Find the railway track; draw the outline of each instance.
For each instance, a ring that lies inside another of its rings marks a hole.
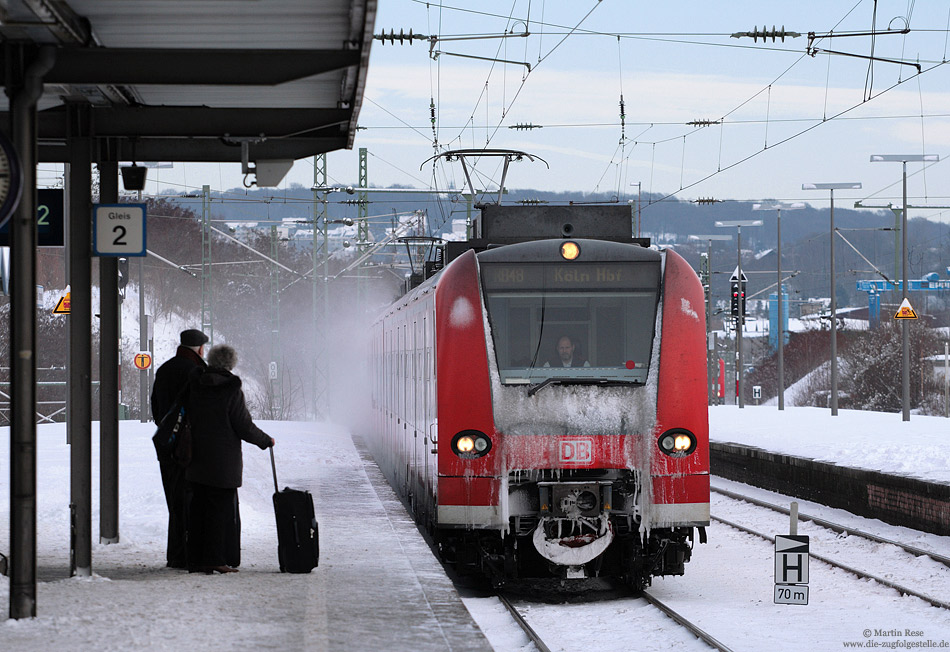
[[[915,556],[926,556],[950,568],[950,558],[935,552],[886,538],[854,528],[834,523],[825,519],[799,512],[798,517],[800,521],[809,521],[838,533],[845,533],[851,536],[857,536],[878,543],[896,546]],[[711,492],[788,515],[790,511],[788,508],[723,489],[712,487]]]
[[[934,606],[950,610],[950,602],[944,601],[875,574],[841,562],[824,555],[818,554],[812,550],[809,554],[811,558],[840,569],[864,579],[871,579],[902,594],[919,598]],[[895,546],[914,556],[926,556],[950,567],[950,558],[913,546],[891,540],[815,517],[799,513],[799,519],[812,522],[821,527],[829,529],[837,533],[845,533],[878,543]],[[782,513],[788,514],[790,510],[782,507],[729,491],[714,488],[712,491],[728,497]],[[712,520],[732,528],[774,543],[774,537],[721,517],[710,515]]]
[[[645,600],[712,648],[724,652],[733,652],[733,650],[655,597],[645,592],[636,596]],[[530,625],[516,607],[506,596],[499,594],[498,598],[510,613],[515,621],[537,648],[539,652],[551,652],[551,648],[547,645]]]
[[[799,513],[799,519],[829,531],[812,530],[814,537],[810,557],[862,579],[870,579],[882,586],[919,599],[930,605],[950,611],[950,602],[936,597],[943,594],[934,591],[934,584],[913,579],[913,572],[897,581],[891,578],[891,569],[917,567],[917,572],[947,571],[931,564],[930,559],[950,569],[950,557],[926,549],[804,513]],[[711,491],[732,500],[744,502],[755,507],[740,508],[737,504],[727,501],[719,505],[723,509],[733,509],[748,516],[727,514],[728,518],[712,515],[712,520],[734,529],[774,543],[774,537],[757,530],[768,529],[767,524],[778,520],[775,516],[764,517],[761,508],[787,516],[791,512],[788,508],[727,490],[713,487]],[[516,599],[496,594],[517,625],[540,652],[565,649],[565,640],[557,640],[560,632],[556,625],[553,630],[551,613],[535,612],[537,604],[521,613]],[[683,636],[694,636],[713,649],[723,652],[731,652],[731,648],[650,593],[644,592],[628,596],[632,599],[641,598],[674,621],[684,630]],[[871,549],[879,567],[864,570],[864,557]],[[547,642],[533,629],[526,616],[530,618],[549,638]],[[842,538],[841,534],[865,540],[858,543]],[[814,552],[816,545],[828,547],[821,554]],[[918,563],[910,559],[907,555],[927,558]],[[883,563],[876,553],[879,549],[883,551]],[[707,628],[708,623],[700,619]],[[742,523],[752,523],[750,527]]]

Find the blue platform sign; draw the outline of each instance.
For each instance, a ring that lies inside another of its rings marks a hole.
[[[65,194],[63,189],[37,189],[37,247],[63,247],[65,243],[64,236],[64,200]],[[10,247],[10,224],[8,220],[0,229],[0,246]]]

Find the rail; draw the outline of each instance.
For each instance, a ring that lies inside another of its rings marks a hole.
[[[897,541],[888,539],[854,528],[834,523],[821,518],[798,512],[799,520],[812,522],[819,526],[827,528],[838,533],[844,533],[850,536],[857,536],[874,542],[897,546],[906,551],[917,556],[927,556],[942,564],[950,567],[950,558],[941,554]],[[788,515],[791,511],[787,508],[720,488],[711,487],[712,492]]]
[[[809,552],[810,557],[855,575],[863,579],[871,579],[902,594],[919,598],[934,606],[950,610],[950,603],[936,599],[871,573],[857,569],[813,552]],[[733,522],[711,515],[710,519],[738,530],[774,543],[774,537]]]
[[[645,592],[640,595],[648,602],[662,611],[669,617],[695,635],[710,646],[722,652],[734,652],[730,648],[711,635],[706,632],[664,603],[655,597]]]
[[[503,595],[499,594],[498,598],[511,614],[517,623],[540,652],[551,652],[550,649],[528,623],[509,600]]]

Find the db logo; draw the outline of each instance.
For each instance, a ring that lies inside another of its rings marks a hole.
[[[580,464],[591,463],[593,460],[593,441],[590,439],[571,439],[569,440],[562,440],[559,442],[560,450],[560,462],[568,464]]]

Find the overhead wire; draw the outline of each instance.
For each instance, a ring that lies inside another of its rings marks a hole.
[[[868,64],[868,70],[865,81],[865,100],[869,97],[873,89],[873,70],[876,40],[876,24],[877,18],[878,0],[872,0],[873,7],[872,12],[870,53]]]
[[[797,134],[793,135],[786,139],[781,140],[770,147],[768,144],[768,131],[770,123],[786,122],[792,120],[772,119],[768,115],[765,121],[766,127],[766,148],[770,149],[812,129],[820,124],[834,119],[845,120],[868,120],[889,119],[889,116],[856,117],[841,115],[846,112],[840,112],[830,118],[827,117],[827,108],[824,109],[821,121],[817,124],[812,124]],[[502,107],[502,117],[498,124],[494,126],[487,124],[484,128],[491,132],[486,135],[486,143],[490,143],[496,136],[501,125],[504,121],[508,111],[518,98],[522,88],[524,87],[527,76],[526,74],[514,97],[509,101],[506,94],[503,98]],[[572,36],[607,34],[584,29],[581,25],[587,17],[585,16],[581,21],[567,32],[563,37],[547,54],[543,54],[543,47],[539,42],[538,61],[541,62],[552,54],[554,50],[562,44],[567,37]],[[655,162],[656,144],[673,140],[682,139],[684,145],[681,163],[681,180],[680,184],[681,188],[674,195],[696,184],[683,185],[683,174],[685,167],[685,154],[686,138],[694,133],[697,130],[692,131],[674,136],[672,138],[653,141],[653,159],[651,162],[651,189],[652,191],[653,174],[652,170]],[[720,122],[720,156],[717,168],[717,173],[734,167],[735,164],[730,164],[723,168],[721,155],[722,149],[722,142],[724,135],[725,120]],[[404,126],[395,128],[410,128],[429,140],[429,137],[396,116],[387,109],[370,99],[372,103],[394,117]],[[437,6],[439,21],[438,31],[441,36],[442,33],[442,21],[443,11],[448,10],[462,10],[439,3]],[[548,29],[549,24],[544,22],[544,6],[542,3],[542,13],[540,22],[536,18],[531,24],[536,25],[540,28]],[[491,14],[487,12],[471,12],[497,16],[500,18],[505,18],[510,21],[514,19],[514,11],[515,5],[512,5],[512,10],[507,17],[499,14]],[[622,163],[617,165],[627,165],[631,157],[622,150],[620,160]],[[756,122],[751,120],[737,120],[728,122],[731,124],[746,124]],[[434,168],[432,185],[438,187],[439,177]],[[620,43],[622,38],[633,37],[633,35],[610,34],[618,39],[618,44]],[[921,115],[913,117],[920,117],[922,131],[925,129],[923,107],[921,107]],[[474,124],[471,120],[467,127],[474,131],[481,128]],[[727,117],[732,114],[745,104],[744,102],[725,115]],[[633,140],[634,148],[638,144],[651,144],[640,140]],[[440,63],[436,59],[430,68],[434,68],[439,69]],[[441,100],[440,92],[441,86],[437,85],[437,91],[435,96]],[[450,166],[440,166],[443,178],[447,178],[444,168]],[[922,96],[922,90],[920,86],[921,81],[918,75],[918,91]],[[557,32],[548,31],[542,33],[549,37]],[[908,13],[910,15],[913,11],[913,2],[911,1]],[[603,126],[609,126],[616,127],[615,123],[603,123]],[[802,59],[799,58],[796,62],[791,65],[785,72],[789,70]],[[556,29],[568,29],[567,27],[559,26],[552,26]],[[873,94],[868,100],[881,96],[879,94]],[[949,30],[930,30],[938,32],[942,31],[946,33],[950,34]],[[772,87],[770,86],[760,92],[766,91],[770,93]],[[815,119],[797,119],[800,121],[806,121],[810,122]],[[435,3],[424,3],[428,6],[436,7]],[[948,14],[948,29],[950,29],[950,14]],[[528,10],[529,22],[530,20],[530,4],[529,2]],[[588,13],[588,17],[596,7],[596,4]],[[944,60],[946,60],[946,44],[945,42]],[[748,99],[746,102],[753,100],[758,94]],[[557,125],[563,127],[575,126],[573,125]],[[791,52],[795,50],[782,49],[784,51]],[[621,95],[622,93],[622,72],[621,74]],[[649,123],[651,127],[655,124],[663,124],[661,123]],[[859,1],[851,11],[861,3]],[[440,73],[436,73],[437,81]],[[785,73],[776,78],[780,79]],[[529,46],[526,40],[526,49]],[[682,124],[680,123],[667,123],[670,124]],[[830,56],[829,58],[829,70],[830,68]],[[620,57],[622,66],[622,55]],[[742,159],[740,162],[749,159]],[[620,49],[618,45],[618,55]],[[439,202],[444,201],[439,198]],[[412,177],[418,181],[418,178]],[[439,126],[442,126],[440,121]],[[486,107],[488,103],[486,100]]]
[[[553,52],[557,50],[578,27],[600,6],[600,0],[591,7],[591,8],[578,22],[574,27],[545,54],[541,56],[532,70],[536,70]],[[528,71],[523,74],[521,83],[518,88],[503,114],[506,115],[510,107],[514,105],[524,88],[531,71]],[[486,148],[494,138],[504,121],[503,116],[492,132],[486,139]]]
[[[947,28],[945,30],[945,43],[944,48],[943,61],[945,62],[947,61],[948,41],[950,41],[950,7],[948,8]]]
[[[921,133],[921,153],[926,152],[926,133],[923,115],[923,95],[920,80],[920,76],[917,76],[918,94],[920,106],[921,120],[920,119]],[[927,195],[927,186],[926,167],[923,171],[923,185],[925,198]]]
[[[433,154],[439,154],[439,135],[441,123],[441,113],[436,110],[441,106],[441,60],[434,60],[430,57],[429,67],[430,79],[430,123],[433,136],[432,141]],[[446,221],[451,212],[446,212],[441,195],[436,195],[435,199],[438,210],[442,218],[439,229]],[[432,186],[438,190],[439,184],[439,174],[440,168],[434,160],[431,173]],[[437,34],[441,37],[442,31],[442,8],[440,3]],[[432,222],[426,221],[430,229],[428,235],[432,235]],[[430,13],[427,8],[427,19],[431,21]],[[443,178],[445,175],[445,169],[441,168]],[[433,77],[433,66],[436,70]],[[440,102],[436,105],[436,97]],[[449,179],[445,179],[447,187]]]
[[[735,161],[719,171],[712,173],[661,197],[659,201],[678,195],[682,191],[706,181],[722,172],[738,166],[756,157],[767,150],[761,149]],[[839,116],[854,110],[865,103],[861,102],[846,108],[826,119],[821,120],[812,125],[773,144],[771,148],[781,145],[809,132],[818,127],[834,120]],[[907,80],[900,80],[891,85],[873,96],[868,101],[874,99],[904,84]],[[940,63],[922,71],[918,76],[929,72],[945,64]],[[647,206],[656,202],[650,201]]]
[[[607,34],[603,32],[596,32],[593,30],[584,30],[581,25],[596,7],[596,4],[583,19],[571,28],[557,44],[545,55],[541,56],[541,51],[539,48],[539,63],[549,56],[558,47],[562,44],[567,37],[575,33],[596,34]],[[512,17],[514,10],[514,4],[509,12],[508,16],[504,16],[497,14],[448,6],[440,3],[440,12],[444,9],[448,9],[489,16],[503,18],[507,21],[506,30],[507,26],[511,24]],[[720,124],[720,155],[717,167],[717,172],[722,171],[721,153],[722,149],[722,141],[724,134],[724,128],[725,118],[730,115],[762,93],[764,91],[760,91],[740,104],[731,111],[725,114]],[[801,59],[806,55],[802,55],[790,66],[784,71],[764,90],[769,94],[768,102],[770,108],[771,92],[771,86],[785,75],[790,70],[801,61]],[[491,135],[486,135],[486,147],[490,144],[504,120],[505,115],[507,115],[507,110],[503,108],[502,115],[502,119],[495,128]],[[690,134],[683,134],[685,135],[676,136],[667,140],[673,140],[683,138],[684,144],[683,161],[681,161],[681,191],[683,188],[683,178],[685,154],[685,137]],[[836,28],[861,4],[860,0],[833,26]],[[517,98],[524,86],[528,73],[523,78],[522,83],[512,100],[512,104]],[[767,114],[766,122],[766,136],[765,147],[768,148],[768,131],[769,117]],[[618,39],[618,45],[621,38],[621,34],[611,34]],[[474,122],[471,118],[469,122],[474,130]],[[823,120],[827,119],[826,113],[827,109],[824,111]],[[651,161],[651,180],[653,175],[652,169],[653,164]],[[564,26],[556,26],[563,29],[568,29]],[[654,145],[654,161],[655,159],[655,143]],[[627,158],[622,156],[622,160]],[[829,70],[830,68],[830,59],[829,61]],[[494,62],[492,68],[494,71]],[[827,80],[826,82],[826,90],[827,88]],[[621,178],[618,173],[618,178]],[[490,70],[489,79],[491,74]],[[543,24],[548,25],[548,23]]]
[[[547,129],[578,128],[616,128],[617,122],[601,122],[599,123],[546,123],[538,126]],[[856,116],[843,116],[836,119],[840,121],[883,120],[915,118],[920,117],[918,113],[911,114]],[[626,126],[682,126],[687,124],[680,120],[675,121],[626,121]],[[775,124],[787,122],[812,122],[817,119],[813,117],[791,118],[773,118],[768,119],[770,123]],[[729,120],[730,125],[755,124],[763,124],[766,120],[757,118]],[[379,130],[394,129],[405,129],[405,126],[366,126],[362,128]],[[928,113],[923,117],[930,118],[943,118],[950,117],[950,113]],[[475,129],[493,129],[494,126],[476,126]],[[456,126],[448,126],[444,128],[454,130],[463,128]],[[464,128],[473,128],[468,125]],[[680,137],[676,135],[673,139]]]
[[[863,96],[862,102],[847,109],[829,118],[825,115],[820,123],[808,127],[803,130],[772,145],[771,148],[784,143],[815,128],[848,112],[902,84],[905,80],[899,78],[897,83],[887,88],[881,93]],[[720,173],[746,161],[769,149],[766,134],[766,147],[723,168],[720,161],[719,170],[687,186],[683,186],[682,181],[679,189],[662,198],[663,199],[674,196],[683,190],[698,184]],[[726,118],[766,90],[771,91],[771,87],[801,61],[807,55],[802,55],[779,75],[764,89],[755,94],[724,115],[722,119],[723,125]],[[862,2],[860,0],[835,24],[836,28]],[[917,74],[918,80],[923,73],[934,69],[945,62],[940,62]],[[652,168],[653,164],[651,160],[651,189],[652,187]],[[766,130],[769,121],[767,115],[766,122]],[[653,202],[648,200],[647,207]]]

